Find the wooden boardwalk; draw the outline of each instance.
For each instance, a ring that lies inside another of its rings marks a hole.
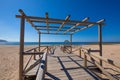
[[[92,73],[88,70],[83,67],[84,66],[84,62],[83,59],[78,56],[74,54],[70,54],[64,53],[60,50],[60,47],[57,47],[54,53],[55,54],[52,54],[48,55],[47,66],[47,71],[45,77],[46,80],[99,80],[98,77],[97,77]],[[88,62],[88,67],[89,65],[92,66],[92,63]]]

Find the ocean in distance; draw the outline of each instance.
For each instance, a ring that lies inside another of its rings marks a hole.
[[[41,45],[47,45],[51,46],[56,45],[62,45],[67,44],[65,45],[70,45],[70,43],[60,42],[41,42]],[[98,42],[72,42],[72,45],[87,45],[94,44],[98,44]],[[19,45],[21,43],[17,42],[0,42],[0,45]],[[28,45],[38,45],[38,42],[26,42],[23,44]],[[120,44],[120,42],[103,42],[103,44]]]

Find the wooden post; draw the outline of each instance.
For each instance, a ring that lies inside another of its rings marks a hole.
[[[87,59],[86,52],[84,52],[84,67],[87,68]]]
[[[71,45],[70,49],[70,53],[72,53],[72,34],[70,34],[70,45]]]
[[[39,36],[39,53],[40,51],[40,44],[41,34],[42,33],[38,32]]]
[[[102,55],[102,24],[99,24],[98,27],[98,37],[99,45],[100,53],[99,53],[101,57]],[[102,67],[102,60],[100,60],[100,64]]]
[[[34,60],[36,60],[36,54],[34,54]],[[34,52],[36,52],[36,49],[34,49]]]
[[[47,55],[49,51],[48,49],[48,45],[47,47]]]
[[[25,22],[25,18],[23,17],[22,16],[21,21],[20,28],[21,26],[20,35],[20,48],[19,61],[19,80],[24,80],[23,73],[23,66],[24,62],[23,64],[24,59],[23,61],[24,57],[23,55],[24,49],[24,34]]]
[[[81,56],[81,48],[80,46],[79,53],[80,58]]]

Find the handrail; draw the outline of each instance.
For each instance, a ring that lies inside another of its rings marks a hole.
[[[102,56],[97,56],[93,54],[90,54],[90,52],[98,52],[100,50],[93,50],[85,48],[82,48],[81,46],[80,51],[80,57],[81,55],[81,51],[85,52],[84,53],[84,65],[86,69],[87,67],[87,56],[89,56],[92,60],[92,61],[104,74],[111,80],[116,80],[116,78],[115,78],[110,74],[106,71],[105,70],[95,59],[96,58],[105,62],[112,65],[112,66],[116,67],[120,69],[120,67],[117,63],[112,60],[106,58],[100,57]]]
[[[36,80],[44,80],[46,69],[47,71],[47,53],[44,53],[42,59],[40,63],[40,65],[36,78]]]

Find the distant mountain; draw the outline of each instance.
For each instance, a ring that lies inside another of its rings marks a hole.
[[[7,42],[9,41],[5,40],[0,39],[0,42]]]

